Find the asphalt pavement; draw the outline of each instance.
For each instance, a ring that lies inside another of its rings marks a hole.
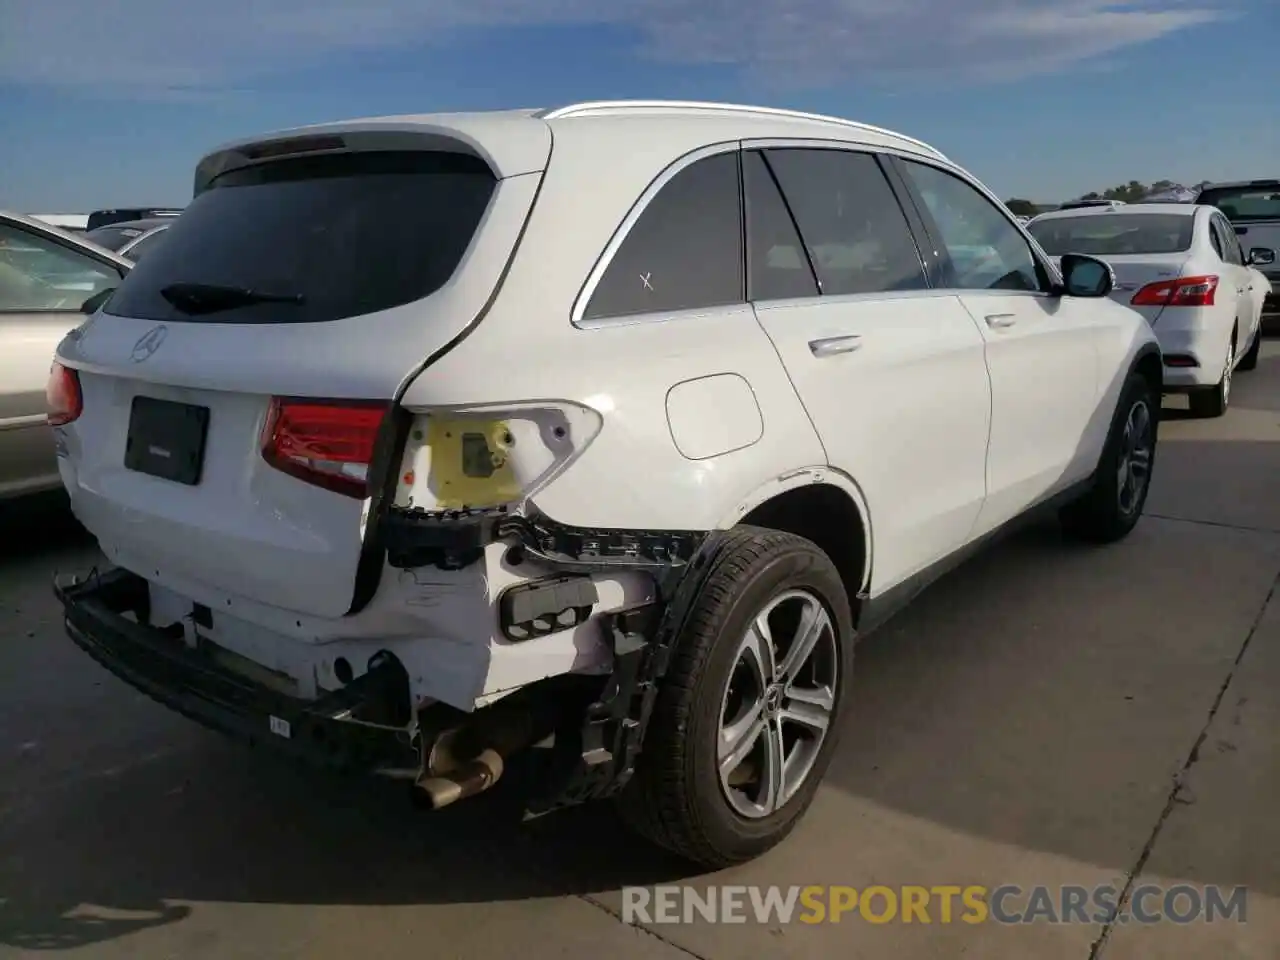
[[[1280,520],[1280,343],[1267,342],[1258,370],[1237,375],[1232,408],[1222,420],[1194,421],[1169,401],[1146,518],[1125,543],[1102,549],[1066,544],[1052,525],[1034,527],[984,552],[859,646],[854,709],[827,781],[807,818],[787,843],[748,866],[703,877],[624,835],[607,805],[520,823],[511,789],[493,792],[433,815],[411,808],[394,785],[337,783],[230,744],[136,695],[77,650],[64,635],[49,587],[52,573],[92,565],[96,550],[55,499],[0,511],[0,956],[251,958],[618,958],[628,960],[933,957],[1153,960],[1164,957],[1267,958],[1280,951]],[[623,886],[808,886],[1071,885],[1136,890],[1148,884],[1247,887],[1247,916],[1210,923],[1055,923],[876,922],[850,914],[837,923],[623,923]]]

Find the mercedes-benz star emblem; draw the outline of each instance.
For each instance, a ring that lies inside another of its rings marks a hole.
[[[164,324],[154,328],[140,338],[135,344],[131,353],[131,360],[136,363],[143,362],[152,356],[160,347],[167,336],[168,329]]]

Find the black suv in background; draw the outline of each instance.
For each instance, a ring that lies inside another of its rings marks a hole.
[[[182,208],[120,208],[96,210],[89,215],[85,231],[91,231],[103,226],[121,222],[167,217],[176,217],[182,212]]]

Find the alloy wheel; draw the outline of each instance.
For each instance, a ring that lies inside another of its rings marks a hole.
[[[832,620],[823,602],[810,591],[797,589],[775,596],[753,619],[741,640],[722,699],[717,747],[717,763],[722,790],[731,807],[744,818],[759,819],[777,812],[801,789],[813,769],[833,717],[839,677],[838,643]]]
[[[1121,439],[1121,445],[1117,476],[1118,507],[1125,516],[1132,514],[1136,509],[1149,482],[1153,449],[1153,420],[1150,408],[1146,400],[1138,400],[1129,410]]]

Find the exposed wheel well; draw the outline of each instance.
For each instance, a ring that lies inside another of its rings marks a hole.
[[[1163,367],[1161,357],[1155,353],[1149,353],[1138,360],[1135,370],[1146,379],[1157,399],[1163,391]]]
[[[741,519],[741,523],[789,532],[812,541],[832,560],[840,575],[850,602],[853,621],[857,624],[860,605],[858,596],[862,589],[867,568],[866,527],[857,505],[844,491],[830,484],[816,483],[786,491],[761,504]]]

